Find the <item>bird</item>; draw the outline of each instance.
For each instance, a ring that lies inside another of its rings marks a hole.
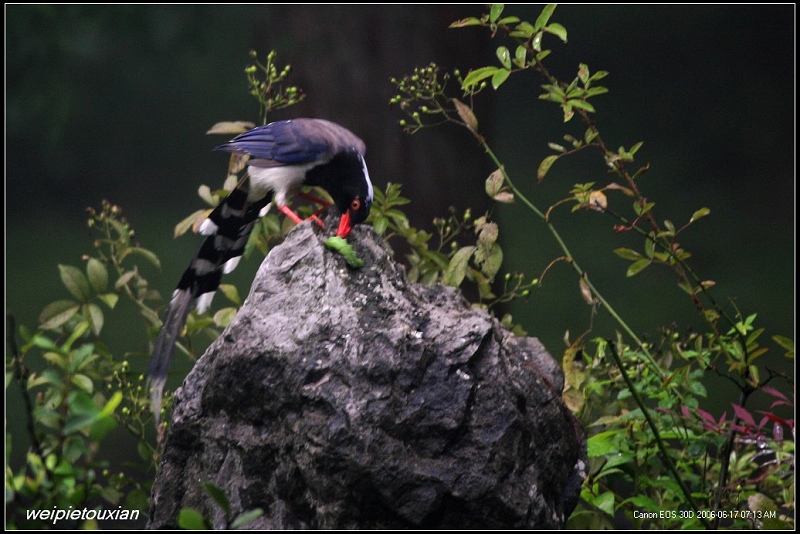
[[[199,232],[207,237],[183,274],[171,298],[163,324],[155,342],[149,368],[152,411],[158,427],[163,390],[174,349],[192,305],[201,313],[208,309],[223,275],[232,272],[240,260],[250,234],[258,219],[266,214],[273,205],[297,223],[303,222],[288,206],[290,198],[301,186],[317,186],[327,191],[341,215],[335,236],[346,238],[353,227],[367,219],[373,200],[373,188],[364,157],[366,150],[365,143],[348,129],[334,122],[317,118],[297,118],[270,123],[249,130],[213,149],[249,157],[245,176],[199,227]],[[312,216],[317,223],[323,225],[319,219]]]

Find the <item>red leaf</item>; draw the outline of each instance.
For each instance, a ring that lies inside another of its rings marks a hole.
[[[756,426],[755,420],[751,414],[744,408],[736,404],[732,404],[735,413],[737,417],[750,426]]]
[[[790,428],[794,426],[792,421],[788,421],[775,415],[771,413],[765,412],[759,410],[759,413],[763,413],[767,419],[776,423],[779,423],[786,426]]]
[[[716,420],[713,415],[706,411],[699,408],[698,407],[697,411],[702,418],[707,421],[716,425]]]
[[[773,388],[767,386],[763,386],[761,389],[766,393],[770,395],[788,402],[789,400],[784,394],[777,390]]]

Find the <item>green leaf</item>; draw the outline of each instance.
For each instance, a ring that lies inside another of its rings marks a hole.
[[[241,305],[241,299],[239,295],[237,287],[231,284],[220,284],[219,289],[226,298],[232,302],[237,305]]]
[[[77,373],[71,377],[71,381],[77,386],[86,392],[92,394],[94,390],[94,385],[92,380],[87,376],[81,373]]]
[[[705,207],[703,207],[694,212],[690,220],[690,224],[710,214],[710,209]]]
[[[239,515],[233,522],[230,527],[230,529],[236,529],[262,516],[264,513],[263,509],[259,508],[255,508]]]
[[[500,19],[495,22],[499,25],[510,24],[516,23],[520,21],[519,17],[513,16],[508,16]]]
[[[467,90],[476,85],[481,81],[487,78],[494,76],[499,69],[498,67],[490,66],[483,67],[470,71],[464,79],[462,83],[462,89]]]
[[[662,509],[662,505],[661,507],[650,498],[644,495],[639,495],[626,499],[625,503],[630,503],[634,505],[638,508],[653,512],[657,512]]]
[[[557,5],[558,4],[547,4],[543,9],[541,13],[535,22],[534,27],[536,31],[541,30],[547,24],[553,13]]]
[[[649,259],[642,259],[632,263],[628,268],[626,274],[627,277],[632,277],[639,273],[649,266],[653,261]]]
[[[65,420],[63,433],[68,435],[69,434],[77,432],[92,425],[97,419],[97,414],[88,413],[69,414]]]
[[[467,246],[460,249],[453,255],[443,276],[442,282],[453,287],[459,287],[466,275],[469,259],[476,250],[476,246]]]
[[[222,509],[224,512],[226,517],[229,517],[231,513],[231,509],[229,499],[223,490],[211,482],[206,482],[202,485],[206,491]]]
[[[596,87],[592,87],[585,90],[584,95],[585,98],[593,97],[599,95],[608,93],[608,89],[605,87],[598,86]]]
[[[521,38],[526,40],[530,38],[536,31],[532,25],[525,21],[521,21],[516,27],[509,35],[511,37],[516,37]]]
[[[587,65],[580,62],[578,72],[578,77],[585,86],[588,81],[590,73]]]
[[[209,186],[204,184],[203,184],[198,187],[198,196],[208,204],[215,207],[218,203],[218,199],[212,194]]]
[[[52,351],[49,351],[44,353],[42,357],[47,361],[65,370],[67,366],[67,358],[60,354]]]
[[[384,235],[384,234],[388,228],[389,220],[387,217],[378,215],[380,216],[376,216],[373,222],[373,227],[378,235]]]
[[[103,302],[111,309],[113,310],[119,300],[119,295],[112,293],[98,294],[98,298]]]
[[[490,10],[489,18],[490,22],[494,23],[498,20],[504,9],[504,4],[492,4]]]
[[[481,23],[480,19],[473,17],[467,17],[469,18],[462,19],[454,22],[450,24],[449,28],[460,28],[464,27],[480,25]]]
[[[70,293],[77,299],[82,302],[87,302],[91,296],[91,291],[88,280],[81,270],[72,266],[59,264],[60,276],[63,283]]]
[[[61,300],[52,303],[46,306],[39,316],[40,327],[44,329],[56,329],[71,319],[78,311],[80,307],[75,301]]]
[[[493,89],[497,90],[502,83],[504,83],[509,76],[511,71],[504,69],[500,69],[493,75],[491,81]]]
[[[564,121],[565,123],[569,121],[573,118],[574,114],[574,111],[570,102],[568,102],[562,106],[564,117]]]
[[[132,247],[129,251],[129,253],[137,254],[142,256],[153,265],[160,270],[161,266],[160,261],[156,255],[152,252],[146,249],[138,247]]]
[[[591,437],[587,441],[587,454],[589,458],[593,458],[605,456],[612,453],[619,453],[619,448],[616,441],[616,437],[619,431],[613,430],[609,430],[597,434]]]
[[[559,157],[558,155],[551,155],[544,158],[540,164],[537,173],[537,177],[539,182],[541,182],[553,164]]]
[[[493,279],[502,266],[503,258],[503,253],[500,245],[494,244],[488,257],[486,257],[482,264],[481,270],[490,280]]]
[[[527,57],[527,50],[524,45],[519,45],[516,49],[515,54],[515,58],[514,60],[515,64],[521,68],[525,66],[526,61]]]
[[[645,255],[649,258],[653,259],[655,252],[655,239],[652,232],[645,241]]]
[[[568,104],[575,108],[581,109],[588,112],[595,113],[595,108],[590,103],[584,100],[576,99],[572,99],[568,101]]]
[[[215,324],[223,328],[228,326],[232,321],[236,315],[237,309],[233,307],[227,307],[219,310],[215,313],[213,319]]]
[[[496,49],[496,54],[500,62],[505,69],[511,69],[511,61],[510,52],[508,48],[504,46],[501,46]]]
[[[85,317],[90,321],[93,331],[96,336],[100,334],[104,323],[104,315],[100,307],[93,303],[85,304],[82,311]]]
[[[114,412],[121,402],[123,398],[123,395],[121,391],[116,391],[112,396],[106,403],[100,412],[99,417],[108,417],[112,416]]]
[[[565,27],[557,23],[553,23],[543,28],[547,32],[553,34],[560,38],[563,42],[567,43],[567,31]]]
[[[106,266],[100,261],[95,258],[90,258],[87,263],[87,275],[90,283],[96,292],[101,293],[106,291],[108,283],[108,272]]]
[[[138,274],[134,269],[133,271],[128,271],[122,274],[119,279],[115,283],[115,290],[119,290],[127,284]]]
[[[612,517],[614,516],[614,508],[615,500],[613,492],[608,491],[602,494],[597,497],[593,500],[593,504],[599,509],[608,515]]]
[[[193,213],[176,224],[174,231],[174,237],[179,237],[185,233],[194,226],[195,222],[199,220],[204,220],[207,216],[207,210],[198,210]]]
[[[618,248],[613,251],[617,256],[623,259],[632,261],[636,261],[642,259],[642,255],[639,253],[629,248]]]
[[[204,517],[196,510],[189,508],[184,508],[179,512],[178,525],[182,528],[188,530],[208,530],[209,528]]]

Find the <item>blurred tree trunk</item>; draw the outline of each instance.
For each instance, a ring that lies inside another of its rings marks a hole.
[[[273,49],[277,51],[279,64],[291,64],[293,71],[291,79],[308,94],[305,102],[270,119],[310,116],[330,119],[346,125],[364,139],[367,145],[367,161],[374,185],[382,190],[387,182],[403,183],[403,193],[412,200],[409,210],[413,225],[429,228],[432,217],[446,215],[448,206],[460,208],[472,206],[476,211],[487,205],[483,193],[483,180],[491,170],[485,157],[467,131],[452,127],[447,130],[423,131],[411,136],[405,135],[397,124],[402,117],[399,108],[388,103],[395,93],[390,78],[400,77],[441,58],[446,58],[453,64],[441,65],[447,72],[459,67],[463,72],[492,60],[486,57],[488,34],[477,29],[449,30],[450,23],[460,18],[480,15],[482,6],[444,5],[280,5],[267,8],[264,18],[256,23],[258,53],[262,55]],[[490,110],[482,103],[479,119],[489,116]],[[459,95],[458,89],[453,82],[453,95]],[[486,131],[488,122],[480,125]]]

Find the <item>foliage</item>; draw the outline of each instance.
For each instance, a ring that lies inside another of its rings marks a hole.
[[[149,358],[149,352],[132,351],[121,355],[112,354],[103,338],[106,310],[115,311],[121,298],[132,304],[143,319],[143,333],[151,339],[162,325],[156,309],[150,303],[162,300],[159,294],[150,288],[136,260],[143,260],[158,269],[161,265],[155,254],[135,243],[135,233],[117,206],[104,201],[99,211],[90,207],[88,224],[93,234],[94,256],[84,255],[85,267],[59,265],[60,277],[71,298],[54,301],[43,308],[36,331],[20,326],[21,347],[17,347],[13,318],[9,318],[10,350],[6,359],[6,390],[17,385],[22,391],[29,444],[25,465],[11,468],[12,437],[7,431],[6,505],[10,512],[7,526],[21,528],[63,527],[98,528],[97,514],[79,514],[50,523],[49,517],[28,517],[26,510],[97,510],[115,507],[147,514],[150,483],[141,484],[141,473],[152,473],[158,458],[152,427],[153,420],[144,375],[133,372],[130,358]],[[268,112],[296,104],[305,97],[295,86],[283,87],[291,68],[287,66],[278,72],[273,51],[262,65],[252,51],[253,64],[245,69],[250,92],[258,100],[264,122]],[[219,290],[235,305],[217,310],[213,316],[192,312],[187,321],[184,340],[177,348],[195,358],[192,340],[199,336],[215,338],[230,321],[241,303],[237,287],[223,283]],[[124,468],[109,462],[108,435],[120,426],[135,437],[141,462]],[[290,228],[271,214],[258,221],[244,254],[249,257],[256,248],[264,252]],[[207,185],[199,186],[199,196],[214,208],[235,185],[247,159],[232,154],[224,188],[213,191]],[[208,134],[237,134],[255,126],[247,121],[216,123]],[[175,226],[176,237],[199,225],[211,209],[195,212]],[[256,518],[255,510],[231,521],[232,529]],[[168,398],[162,411],[166,412],[172,399]],[[105,516],[120,519],[120,513]]]
[[[594,317],[603,310],[616,321],[619,332],[592,337],[593,324],[577,340],[565,335],[567,346],[562,362],[566,377],[565,400],[589,430],[590,473],[582,490],[582,502],[568,523],[575,528],[601,528],[794,527],[794,420],[777,414],[793,409],[794,400],[768,384],[776,380],[793,389],[793,378],[760,365],[759,358],[776,346],[794,358],[793,340],[772,335],[772,348],[761,344],[765,328],[755,326],[756,314],[744,315],[731,301],[721,305],[713,293],[714,281],[701,278],[689,264],[691,256],[681,242],[683,235],[711,211],[701,206],[684,225],[657,219],[655,204],[642,192],[637,179],[649,169],[647,163],[629,171],[644,144],[640,141],[610,150],[594,117],[597,97],[609,91],[596,83],[610,75],[580,62],[575,78],[563,82],[551,74],[544,61],[552,52],[543,46],[549,34],[567,42],[567,29],[551,20],[556,5],[547,5],[533,23],[505,14],[503,4],[493,4],[487,14],[454,22],[450,28],[484,28],[503,43],[494,50],[499,64],[474,68],[463,77],[458,69],[448,74],[434,63],[392,81],[398,93],[389,100],[406,115],[399,124],[408,134],[444,122],[464,127],[475,136],[497,168],[485,181],[486,193],[499,204],[519,201],[538,219],[544,222],[563,253],[547,266],[565,262],[575,271],[577,284]],[[611,178],[602,185],[592,182],[571,185],[565,198],[542,211],[523,194],[480,132],[472,97],[490,86],[498,91],[510,76],[525,73],[542,78],[540,99],[560,106],[565,124],[578,119],[584,126],[547,145],[553,151],[538,163],[537,182],[542,183],[555,163],[562,165],[577,152],[594,151]],[[612,252],[627,262],[626,273],[630,278],[655,265],[669,268],[706,326],[705,332],[680,331],[677,326],[662,327],[655,343],[638,337],[593,283],[551,220],[552,211],[568,205],[572,211],[588,210],[615,220],[614,233],[635,233],[641,237],[641,249],[618,246]],[[437,262],[421,263],[424,282],[442,281],[459,287],[466,275],[466,258],[472,257],[480,266],[487,256],[473,257],[478,247],[469,245],[436,257]],[[738,398],[730,400],[732,414],[722,413],[718,418],[701,407],[708,397],[704,381],[711,374],[722,376],[739,388]],[[745,407],[751,398],[766,395],[775,400],[758,418]],[[502,257],[488,271],[470,270],[481,288],[499,271]],[[526,296],[546,274],[542,273],[519,294],[512,291],[510,297]],[[398,234],[403,236],[402,216],[391,214]],[[461,95],[453,96],[450,80],[459,82]],[[392,225],[376,215],[376,228]],[[496,245],[497,226],[491,230]]]
[[[60,278],[72,299],[52,302],[41,312],[38,329],[18,328],[22,344],[18,347],[14,337],[9,338],[11,348],[6,359],[6,389],[18,387],[22,392],[29,443],[25,465],[15,469],[9,463],[12,447],[18,446],[7,433],[6,502],[9,513],[7,527],[38,528],[49,525],[55,528],[98,527],[98,520],[85,516],[66,518],[60,522],[29,518],[25,511],[48,510],[93,510],[121,507],[146,513],[148,506],[148,488],[133,476],[137,470],[150,470],[153,466],[154,450],[146,438],[150,423],[149,402],[144,392],[144,376],[133,372],[128,359],[142,356],[134,352],[114,356],[103,339],[106,309],[116,311],[121,296],[140,311],[146,329],[160,325],[154,310],[146,303],[159,297],[148,285],[135,260],[142,259],[158,267],[158,260],[151,252],[135,244],[133,231],[117,206],[104,202],[100,211],[90,210],[89,226],[95,235],[93,256],[84,256],[85,268],[59,265]],[[104,447],[111,433],[120,426],[133,435],[139,444],[140,465],[123,468],[110,462]],[[9,331],[14,333],[15,327],[11,318]]]
[[[546,39],[568,40],[566,27],[551,21],[556,7],[548,4],[533,23],[505,14],[503,4],[494,4],[485,15],[454,22],[450,27],[482,29],[504,42],[494,49],[498,64],[447,73],[434,62],[392,82],[398,92],[391,100],[405,116],[399,123],[409,134],[442,122],[470,130],[497,168],[484,182],[485,192],[498,206],[518,201],[546,225],[562,252],[536,277],[504,272],[500,228],[488,212],[476,218],[469,210],[435,219],[430,232],[412,227],[402,209],[409,201],[396,183],[377,191],[369,222],[405,256],[410,280],[422,283],[446,283],[472,294],[475,305],[494,311],[503,302],[530,297],[552,265],[563,264],[573,268],[578,288],[594,314],[604,312],[617,322],[618,332],[593,334],[593,323],[576,340],[567,335],[562,364],[567,382],[563,398],[588,429],[589,475],[581,491],[582,501],[567,525],[576,528],[794,527],[794,420],[790,418],[795,399],[781,390],[794,380],[762,366],[760,357],[777,347],[794,358],[793,340],[773,335],[768,343],[755,315],[742,313],[730,302],[719,304],[713,292],[714,282],[695,274],[681,240],[710,211],[700,206],[683,225],[656,218],[656,205],[641,191],[637,179],[649,169],[646,163],[631,171],[644,146],[638,141],[610,150],[593,116],[608,73],[579,63],[575,77],[565,83],[546,69]],[[132,371],[131,360],[150,356],[137,350],[114,355],[103,340],[106,315],[125,302],[140,313],[144,333],[152,339],[162,323],[151,303],[161,299],[149,286],[138,259],[159,268],[158,258],[135,242],[135,234],[117,206],[104,202],[100,210],[89,210],[94,249],[81,268],[63,265],[58,270],[69,296],[45,306],[36,330],[10,323],[10,347],[6,359],[6,390],[21,390],[29,444],[24,466],[12,467],[9,462],[11,447],[20,447],[7,431],[6,501],[9,527],[42,528],[51,524],[41,519],[28,520],[23,511],[118,506],[147,512],[149,485],[139,482],[138,472],[151,474],[158,456],[143,376]],[[589,182],[569,185],[563,199],[541,210],[518,187],[481,133],[471,97],[490,87],[499,91],[511,75],[530,75],[542,78],[540,100],[560,106],[565,123],[583,125],[547,145],[553,151],[538,163],[537,181],[544,184],[554,164],[568,165],[572,155],[590,150],[599,155],[599,166],[613,178],[604,183]],[[707,327],[702,332],[664,325],[651,340],[636,335],[593,283],[551,220],[551,213],[564,207],[613,218],[615,234],[639,234],[640,247],[610,245],[630,278],[655,265],[670,270]],[[258,101],[263,124],[269,111],[302,101],[301,90],[283,86],[290,68],[278,69],[273,51],[262,64],[252,52],[254,63],[245,70],[249,90]],[[242,302],[236,287],[223,284],[220,291],[233,303],[210,315],[191,312],[179,349],[194,358],[193,338],[218,336]],[[196,228],[237,183],[247,160],[232,154],[222,188],[201,185],[197,193],[210,207],[193,213],[176,225],[176,237]],[[265,254],[294,224],[270,213],[257,223],[244,255]],[[740,389],[729,411],[717,415],[703,408],[709,397],[703,380],[710,374],[723,377]],[[108,461],[109,437],[120,431],[131,433],[138,444],[140,465],[120,466]],[[243,525],[262,514],[259,509],[231,518],[229,498],[212,483],[203,488],[224,513],[230,529]],[[198,512],[185,508],[177,521],[182,528],[205,528],[211,523]],[[250,121],[216,123],[208,134],[236,135],[254,126]],[[101,527],[92,519],[64,521],[60,527]],[[770,410],[755,411],[747,406],[755,399],[771,399]],[[502,323],[523,333],[508,315]]]

